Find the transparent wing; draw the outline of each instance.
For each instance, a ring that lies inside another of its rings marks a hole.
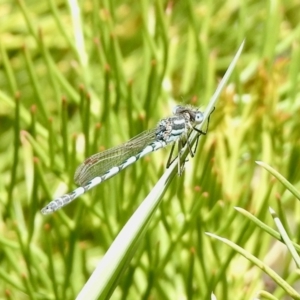
[[[148,145],[155,141],[157,138],[156,136],[157,128],[145,131],[134,137],[125,143],[115,147],[111,148],[99,153],[93,155],[88,158],[76,169],[74,177],[76,184],[82,186],[92,179],[98,176],[102,176],[104,174],[113,167],[121,165],[124,162],[129,158],[136,155]]]

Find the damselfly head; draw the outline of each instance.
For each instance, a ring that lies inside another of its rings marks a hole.
[[[199,124],[202,123],[204,114],[196,108],[192,106],[184,106],[178,105],[173,108],[173,113],[174,115],[178,115],[180,114],[185,116],[185,118],[192,122]]]

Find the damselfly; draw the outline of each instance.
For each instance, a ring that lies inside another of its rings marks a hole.
[[[66,205],[97,185],[112,177],[147,154],[164,147],[178,140],[178,155],[180,155],[180,150],[186,142],[192,157],[194,153],[188,140],[189,134],[194,130],[200,134],[206,134],[208,129],[209,117],[208,119],[206,131],[198,130],[195,126],[203,122],[203,112],[192,106],[185,106],[177,105],[173,111],[173,116],[161,120],[154,129],[145,131],[121,145],[93,155],[85,160],[77,169],[74,176],[74,180],[79,186],[75,190],[52,201],[41,210],[42,214],[50,214]],[[167,167],[171,164],[171,158],[175,144],[173,144]],[[178,160],[178,172],[182,173],[182,168],[180,165],[180,160]],[[199,135],[196,142],[197,146]]]

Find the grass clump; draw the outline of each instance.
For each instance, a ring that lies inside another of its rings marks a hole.
[[[51,0],[47,2],[24,1],[1,3],[0,126],[0,142],[1,176],[0,185],[1,297],[16,299],[75,299],[118,234],[163,174],[168,151],[162,150],[149,156],[93,190],[62,210],[48,217],[40,215],[40,209],[52,199],[74,189],[73,176],[75,168],[86,157],[103,149],[118,145],[146,129],[154,127],[160,119],[169,115],[174,104],[184,102],[199,106],[204,110],[242,41],[246,39],[245,47],[230,81],[223,92],[212,116],[208,135],[200,141],[196,156],[188,162],[183,177],[173,177],[156,211],[141,236],[132,243],[130,250],[133,255],[126,257],[109,279],[113,283],[101,298],[111,295],[113,299],[180,299],[208,299],[214,294],[217,299],[270,299],[299,298],[297,291],[299,206],[297,202],[299,186],[298,158],[299,148],[299,71],[298,27],[295,14],[300,5],[295,1],[284,3],[259,1],[199,3],[195,1],[165,2],[161,1],[139,2],[86,1],[82,3]]]

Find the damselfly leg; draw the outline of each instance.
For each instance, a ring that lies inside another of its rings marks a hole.
[[[186,145],[187,145],[191,157],[193,158],[195,155],[198,145],[200,135],[206,135],[208,131],[210,118],[211,114],[214,112],[215,108],[216,107],[214,107],[208,117],[205,131],[200,130],[198,129],[194,126],[189,132],[186,141],[182,141],[184,140],[182,138],[178,140],[178,152],[177,156],[173,157],[173,155],[175,144],[173,144],[170,152],[166,166],[168,168],[174,161],[181,152],[182,148]],[[194,149],[192,149],[192,147],[189,141],[189,139],[193,130],[197,132],[199,134],[196,138]],[[184,162],[180,167],[180,159],[178,159],[178,174],[181,175],[184,169]],[[187,159],[184,161],[186,162],[189,160]]]

